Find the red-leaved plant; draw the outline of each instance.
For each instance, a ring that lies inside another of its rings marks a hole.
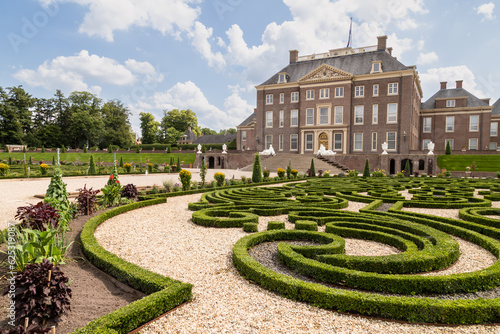
[[[93,188],[87,189],[85,183],[84,188],[78,189],[79,193],[78,198],[77,196],[78,210],[82,215],[88,215],[92,214],[97,207],[97,194],[101,190],[91,190]]]
[[[49,225],[56,228],[58,224],[60,216],[57,210],[48,203],[43,203],[42,201],[34,205],[30,204],[30,205],[22,207],[18,207],[17,212],[15,218],[21,221],[20,227],[22,228],[37,229],[35,230],[45,231]]]
[[[138,193],[138,191],[135,185],[133,184],[128,184],[124,186],[121,191],[121,196],[130,199],[134,199],[137,197]]]
[[[16,289],[15,294],[15,313],[16,319],[24,319],[27,317],[36,323],[42,323],[47,320],[55,318],[70,310],[70,299],[72,295],[71,289],[67,285],[68,279],[62,271],[45,258],[42,263],[32,264],[27,265],[24,271],[15,276],[15,285]],[[4,292],[4,295],[10,292],[9,285]]]

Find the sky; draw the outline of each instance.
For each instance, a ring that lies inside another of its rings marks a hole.
[[[300,55],[326,52],[331,49],[346,47],[352,17],[352,47],[377,45],[377,36],[388,35],[387,45],[393,47],[393,53],[405,66],[416,65],[422,85],[424,102],[438,90],[440,81],[449,81],[448,87],[455,87],[455,80],[464,80],[464,88],[480,98],[490,98],[493,104],[500,96],[500,28],[499,23],[500,1],[353,0],[75,0],[18,0],[0,2],[0,88],[22,85],[34,97],[51,98],[58,88],[67,96],[74,91],[88,91],[99,96],[104,101],[118,99],[129,108],[133,130],[140,134],[139,113],[151,112],[159,122],[164,112],[175,108],[194,110],[200,126],[218,130],[237,126],[252,113],[256,103],[256,87],[289,63],[289,50],[298,49]]]

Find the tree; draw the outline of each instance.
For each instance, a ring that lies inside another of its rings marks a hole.
[[[70,121],[68,139],[69,144],[73,147],[82,147],[88,143],[91,146],[97,146],[101,144],[103,132],[103,121],[101,111],[101,106],[102,100],[88,92],[74,92],[69,95],[69,100],[71,104],[70,109],[71,114]]]
[[[169,111],[164,110],[164,115],[161,121],[161,126],[160,124],[162,134],[164,134],[168,129],[172,127],[181,133],[183,133],[190,127],[197,137],[201,135],[201,131],[198,125],[196,114],[189,109],[183,110],[174,109]]]
[[[96,171],[96,167],[94,161],[93,155],[91,155],[90,160],[88,173],[89,175],[93,175],[97,174]]]
[[[447,141],[446,145],[445,154],[447,155],[451,155],[452,151],[451,148],[450,141]]]
[[[181,169],[180,159],[178,156],[177,159],[176,171],[180,171]]]
[[[223,135],[224,134],[236,134],[237,132],[238,131],[234,128],[231,128],[227,129],[221,129],[219,132],[219,134]]]
[[[410,169],[411,171],[410,165],[410,161],[411,160],[407,159],[405,165],[405,167],[404,172],[405,176],[409,176],[410,174]]]
[[[141,112],[140,116],[142,140],[142,144],[152,144],[158,142],[159,127],[160,125],[155,119],[151,113],[147,113]]]
[[[0,143],[5,144],[9,144],[13,143],[20,144],[24,144],[26,133],[31,133],[32,123],[32,113],[31,109],[34,105],[35,99],[25,92],[21,85],[17,87],[9,87],[7,92],[0,87]]]
[[[363,177],[370,177],[370,168],[368,159],[366,159],[364,168]]]
[[[207,127],[201,129],[201,134],[204,135],[217,135],[217,132],[216,131],[209,128],[205,128]]]
[[[310,168],[311,176],[316,176],[315,166],[314,163],[314,159],[311,159],[311,163]]]
[[[253,165],[252,182],[257,183],[262,182],[262,171],[260,157],[259,153],[256,153],[255,156]]]
[[[176,130],[175,128],[171,127],[167,129],[164,134],[164,143],[172,145],[176,143],[179,139],[182,133]]]
[[[103,105],[101,110],[103,121],[103,132],[101,145],[104,147],[111,145],[115,145],[121,147],[129,147],[132,143],[134,138],[129,120],[130,112],[121,102],[117,100],[107,102]]]

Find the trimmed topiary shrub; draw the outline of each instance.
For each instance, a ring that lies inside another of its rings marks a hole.
[[[260,157],[259,153],[256,153],[255,156],[253,165],[252,182],[257,183],[262,182],[262,170],[261,166]]]
[[[268,230],[280,230],[285,229],[285,224],[284,222],[276,221],[269,221],[267,227]]]
[[[244,223],[243,226],[243,231],[250,233],[258,232],[258,224],[256,223]]]

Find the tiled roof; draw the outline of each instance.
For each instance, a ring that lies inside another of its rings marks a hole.
[[[236,134],[228,134],[226,135],[203,135],[196,139],[193,143],[194,144],[222,144],[236,140],[237,136]]]
[[[500,97],[493,105],[492,115],[500,115]]]
[[[183,134],[185,135],[181,136],[181,139],[184,138],[186,139],[183,141],[191,142],[195,140],[196,140],[197,137],[191,129],[190,128]]]
[[[435,109],[435,99],[450,99],[467,96],[467,107],[479,107],[488,106],[488,103],[478,98],[466,90],[462,88],[457,88],[453,89],[441,89],[435,94],[421,105],[421,109]]]
[[[254,113],[253,113],[246,119],[240,124],[237,126],[246,126],[250,124],[251,122],[255,121],[256,117],[255,111]]]
[[[382,68],[383,72],[397,71],[410,69],[410,67],[405,66],[392,56],[385,51],[374,51],[365,53],[318,59],[298,62],[290,64],[278,72],[260,85],[268,85],[277,83],[279,74],[285,72],[289,75],[288,82],[295,82],[316,69],[321,65],[326,64],[354,75],[358,75],[369,74],[372,69],[372,61],[382,61]]]

